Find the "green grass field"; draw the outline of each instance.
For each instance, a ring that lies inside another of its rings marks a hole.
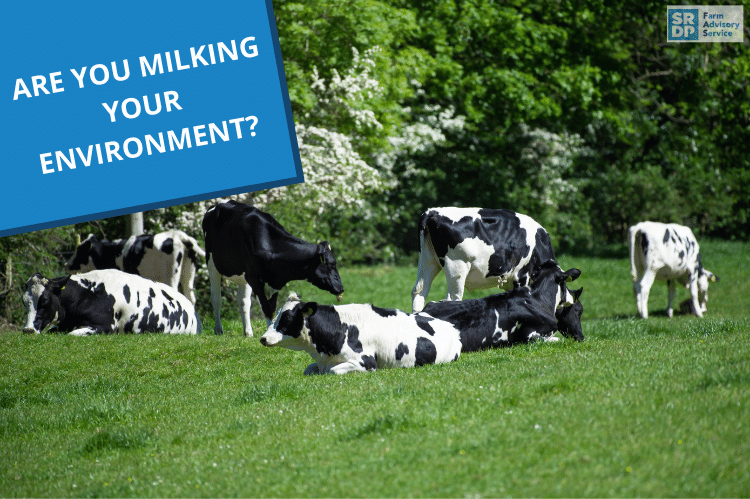
[[[174,337],[154,335],[75,338],[62,335],[27,336],[13,330],[0,335],[0,496],[11,497],[384,497],[545,496],[739,497],[750,493],[750,243],[708,242],[702,244],[705,265],[722,279],[709,290],[709,310],[705,320],[687,316],[665,317],[666,285],[658,282],[651,294],[649,320],[637,320],[627,258],[560,257],[563,267],[581,267],[583,275],[572,287],[583,285],[585,342],[525,345],[462,355],[456,362],[444,365],[333,376],[301,376],[310,359],[307,354],[263,347],[258,342],[265,321],[254,321],[255,338],[243,338],[238,322],[225,323],[225,336]],[[377,267],[340,269],[346,290],[345,302],[366,302],[409,310],[415,267]],[[303,284],[292,285],[306,299],[330,303],[333,297]],[[429,298],[442,298],[446,288],[440,275]],[[211,331],[213,320],[204,316],[205,331]],[[680,289],[677,303],[689,295]]]

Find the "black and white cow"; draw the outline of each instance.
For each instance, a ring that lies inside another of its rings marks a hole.
[[[139,276],[112,269],[107,269],[49,279],[36,272],[28,281],[23,298],[27,311],[26,323],[23,332],[28,333],[41,333],[53,328],[79,336],[103,333],[132,333],[155,332],[178,334],[198,334],[201,330],[200,320],[195,313],[193,304],[184,296],[169,286],[149,280]]]
[[[223,334],[220,317],[221,289],[221,275],[239,285],[238,294],[245,336],[253,336],[250,318],[251,295],[255,292],[268,325],[276,310],[278,291],[290,281],[306,280],[317,287],[336,295],[340,302],[344,290],[336,265],[336,260],[329,243],[324,241],[317,244],[309,243],[290,234],[270,215],[254,207],[234,201],[228,201],[210,207],[205,214],[202,225],[205,237],[207,261],[215,319],[214,333]]]
[[[676,224],[666,224],[648,221],[639,223],[629,228],[629,244],[632,276],[638,312],[642,318],[648,318],[648,301],[650,290],[655,280],[667,281],[668,289],[667,315],[672,318],[673,312],[672,305],[676,291],[676,282],[690,290],[692,305],[689,310],[700,318],[707,309],[707,294],[709,282],[717,282],[718,278],[702,266],[702,258],[697,241],[690,228]]]
[[[447,300],[461,300],[465,289],[470,290],[495,287],[510,289],[517,286],[527,286],[540,266],[546,262],[555,259],[549,235],[544,228],[528,216],[504,209],[460,208],[449,207],[429,209],[421,215],[418,226],[419,230],[420,251],[417,280],[412,292],[412,312],[422,311],[433,280],[441,270],[445,270],[447,285]]]
[[[574,269],[564,272],[558,268],[555,262],[550,262],[549,267],[541,269],[530,287],[520,286],[508,291],[482,298],[459,301],[444,300],[436,302],[428,302],[423,311],[434,317],[452,323],[459,331],[463,352],[480,350],[485,348],[506,346],[538,340],[557,341],[557,337],[552,336],[558,329],[556,312],[559,308],[572,306],[581,294],[581,289],[572,294],[567,288],[566,282],[576,279],[580,274],[580,269]],[[571,334],[575,335],[575,315],[563,318],[570,321],[565,332],[572,329]],[[580,330],[580,314],[578,327]]]
[[[85,272],[98,269],[117,269],[169,285],[176,290],[180,284],[183,294],[195,303],[193,286],[196,270],[196,254],[205,258],[205,254],[194,238],[180,230],[172,230],[153,235],[132,236],[127,239],[119,239],[111,242],[106,240],[99,241],[92,233],[77,247],[74,254],[64,267],[68,272]]]
[[[461,348],[458,332],[450,323],[436,319],[424,313],[408,314],[398,310],[378,308],[369,304],[331,305],[320,305],[314,302],[303,303],[295,294],[291,294],[272,324],[261,338],[261,344],[271,347],[279,346],[295,350],[303,350],[310,354],[316,363],[307,368],[306,373],[326,373],[341,374],[354,371],[365,371],[385,368],[410,367],[454,361],[460,356]]]

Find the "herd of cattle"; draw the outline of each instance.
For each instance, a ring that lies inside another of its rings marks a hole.
[[[314,361],[304,373],[337,373],[450,362],[464,352],[536,341],[559,341],[555,333],[583,342],[581,292],[568,290],[567,284],[580,276],[580,269],[562,270],[556,261],[548,232],[528,216],[507,210],[450,207],[431,209],[422,214],[418,224],[420,248],[417,278],[412,294],[412,314],[367,304],[327,305],[303,301],[292,292],[275,317],[278,293],[290,281],[305,280],[341,299],[344,290],[329,242],[313,244],[291,235],[270,215],[240,202],[230,201],[209,207],[202,222],[205,253],[194,238],[178,230],[114,241],[100,241],[92,235],[80,244],[64,268],[76,274],[49,279],[37,273],[28,280],[23,298],[27,311],[24,333],[42,333],[54,328],[75,335],[124,332],[200,333],[203,327],[195,310],[194,280],[198,256],[205,257],[209,275],[216,334],[223,333],[220,316],[222,276],[238,284],[238,296],[245,336],[253,336],[250,318],[251,296],[256,294],[268,328],[259,341],[266,346],[308,351]],[[689,289],[691,296],[680,308],[701,317],[706,310],[708,283],[717,281],[716,276],[703,267],[698,245],[689,227],[644,221],[630,228],[629,237],[632,276],[639,315],[646,319],[649,292],[654,280],[667,280],[669,292],[667,314],[671,317],[676,282]],[[441,270],[445,272],[448,291],[445,300],[425,303],[432,282]],[[479,299],[462,300],[464,290],[500,287],[507,291]]]

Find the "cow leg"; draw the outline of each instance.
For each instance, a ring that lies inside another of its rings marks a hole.
[[[669,318],[673,317],[673,306],[672,306],[675,296],[676,292],[676,288],[674,280],[667,280],[668,292],[668,296],[667,315]]]
[[[196,299],[193,286],[194,286],[194,280],[196,272],[195,264],[185,255],[182,264],[180,276],[180,284],[183,296],[184,294],[195,306]]]
[[[251,337],[253,336],[253,332],[251,324],[250,312],[251,308],[252,289],[250,285],[240,283],[238,284],[237,299],[240,306],[240,311],[242,319],[244,336]]]
[[[697,277],[693,273],[690,280],[690,292],[693,304],[694,313],[698,317],[703,317],[703,310],[699,302],[698,296],[698,286]]]
[[[367,370],[359,363],[353,361],[343,362],[345,363],[338,364],[330,368],[329,372],[336,374],[343,374],[351,372],[363,372]]]
[[[209,256],[207,263],[207,268],[209,273],[209,277],[211,294],[211,300],[214,312],[215,322],[214,333],[218,335],[223,334],[223,330],[220,317],[221,295],[221,276],[215,266],[213,260],[212,256]]]
[[[444,270],[446,275],[447,287],[447,295],[446,299],[452,301],[461,301],[463,296],[466,280],[471,268],[471,264],[461,260],[452,260],[446,259]]]
[[[79,328],[72,331],[68,334],[75,336],[86,336],[96,334],[102,332],[98,329],[93,327],[86,327],[82,328]]]
[[[418,265],[418,274],[416,283],[412,291],[412,313],[416,313],[422,311],[433,281],[441,269],[439,262],[430,244],[428,249],[423,249],[420,253]]]
[[[640,280],[634,283],[634,290],[639,314],[643,319],[648,318],[648,300],[651,286],[653,285],[655,278],[655,273],[647,270],[643,275]]]

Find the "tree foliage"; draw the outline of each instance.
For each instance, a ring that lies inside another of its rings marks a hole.
[[[468,0],[323,0],[309,1],[275,0],[274,9],[306,183],[237,196],[272,213],[291,231],[310,240],[329,239],[342,262],[393,261],[417,249],[416,222],[420,212],[431,206],[457,205],[508,208],[531,215],[549,230],[558,249],[580,252],[604,244],[622,242],[628,226],[645,219],[688,224],[701,236],[747,239],[750,235],[750,33],[746,25],[744,43],[667,43],[666,38],[666,6],[662,3],[589,0],[559,0],[555,2]],[[61,271],[60,263],[75,244],[75,233],[117,238],[126,235],[122,217],[0,240],[0,293],[7,288],[6,263],[13,260],[16,292],[33,270]],[[200,221],[210,200],[146,213],[146,232],[178,227],[200,238]],[[0,310],[9,318],[9,296],[0,294]],[[747,13],[750,0],[742,1]]]

